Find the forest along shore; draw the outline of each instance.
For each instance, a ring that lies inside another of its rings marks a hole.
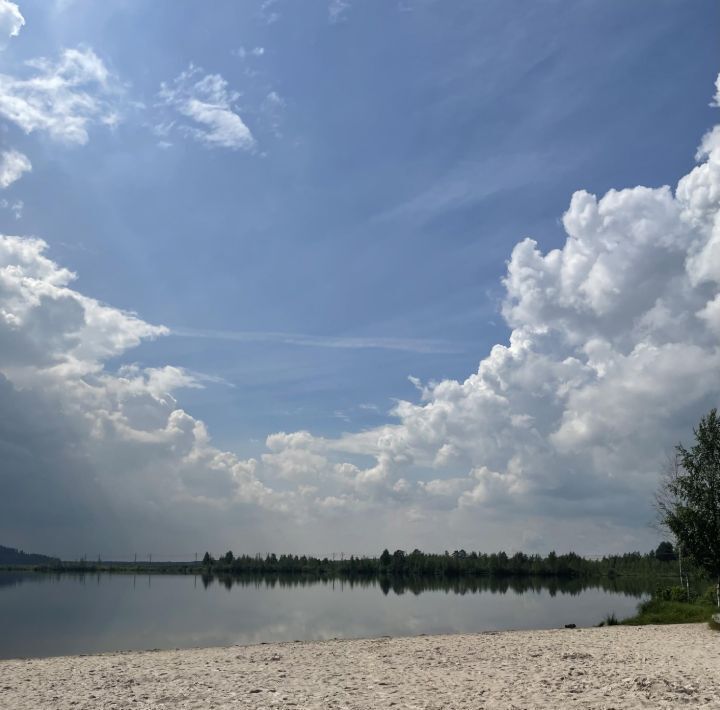
[[[12,571],[24,570],[51,573],[93,573],[97,572],[175,574],[230,576],[252,575],[294,577],[352,579],[404,578],[427,579],[473,577],[548,577],[586,579],[613,579],[617,577],[678,577],[678,556],[671,543],[661,542],[657,549],[644,554],[635,552],[591,558],[585,558],[573,552],[558,555],[554,551],[545,556],[516,552],[510,556],[504,552],[490,553],[460,550],[443,553],[425,553],[416,549],[409,553],[399,549],[391,553],[386,548],[379,557],[358,556],[333,553],[333,559],[294,554],[235,555],[230,550],[216,559],[207,551],[201,559],[184,562],[161,560],[151,555],[144,562],[134,555],[128,560],[89,560],[85,557],[75,560],[61,560],[40,555],[29,555],[17,550],[0,546],[0,568]],[[692,576],[699,572],[685,561],[685,571]]]
[[[280,708],[340,706],[359,710],[381,707],[447,708],[568,707],[598,708],[675,707],[682,703],[698,707],[717,707],[720,696],[720,637],[705,624],[495,632],[479,634],[289,643],[169,651],[133,652],[26,660],[0,661],[0,706],[12,710],[108,708]]]

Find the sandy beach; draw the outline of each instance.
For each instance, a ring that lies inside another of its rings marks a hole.
[[[619,627],[566,630],[492,632],[481,634],[284,643],[187,650],[114,653],[0,662],[0,707],[6,710],[74,709],[95,708],[109,709],[304,708],[421,708],[468,710],[482,708],[651,708],[687,706],[720,708],[720,635],[701,623],[675,626]]]

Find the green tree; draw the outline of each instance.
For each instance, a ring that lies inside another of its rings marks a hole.
[[[396,575],[400,575],[404,572],[405,564],[405,551],[398,549],[392,555],[391,565],[392,573]]]
[[[720,608],[720,420],[714,407],[700,422],[694,431],[695,443],[688,449],[681,444],[676,447],[678,464],[665,477],[661,485],[657,500],[661,523],[675,535],[678,543],[690,556],[716,583],[716,603]]]
[[[654,554],[657,559],[662,561],[667,560],[675,560],[677,557],[674,550],[672,543],[668,541],[662,541],[658,546],[654,553]]]

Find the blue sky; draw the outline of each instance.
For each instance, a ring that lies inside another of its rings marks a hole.
[[[613,188],[672,184],[693,169],[697,144],[716,118],[710,102],[720,60],[717,38],[720,7],[713,1],[633,0],[433,2],[424,0],[235,2],[28,0],[19,3],[25,24],[0,55],[0,74],[24,78],[36,73],[38,56],[53,62],[68,48],[94,52],[110,77],[96,95],[102,104],[87,122],[87,140],[74,140],[4,119],[2,145],[26,154],[33,167],[3,192],[8,205],[23,201],[22,216],[8,207],[0,212],[0,232],[43,238],[49,259],[77,273],[76,291],[172,332],[105,356],[103,366],[109,373],[130,362],[147,369],[175,365],[191,374],[194,386],[172,392],[181,407],[206,424],[215,446],[243,457],[262,457],[268,434],[308,430],[314,437],[336,439],[393,424],[396,400],[421,401],[416,382],[464,381],[497,344],[507,344],[511,328],[501,312],[508,264],[515,244],[531,236],[543,252],[562,247],[568,237],[560,221],[577,189],[601,196]],[[207,76],[235,119],[233,140],[211,138],[181,107]]]
[[[22,3],[27,26],[2,58],[7,67],[78,44],[90,45],[148,109],[135,112],[112,133],[96,126],[87,145],[62,147],[10,127],[8,140],[32,157],[33,171],[14,191],[26,204],[21,230],[48,240],[53,256],[79,274],[81,291],[139,314],[146,320],[189,331],[285,332],[338,337],[438,340],[440,352],[390,351],[376,348],[338,349],[205,338],[166,338],[128,353],[128,359],[150,365],[171,362],[230,382],[181,395],[184,404],[206,421],[221,444],[251,453],[270,431],[309,428],[322,435],[364,425],[377,423],[396,397],[413,397],[409,374],[424,380],[466,376],[493,344],[508,338],[498,308],[500,282],[512,244],[530,235],[548,249],[564,239],[558,220],[575,188],[601,193],[613,186],[666,183],[690,167],[695,143],[712,119],[707,97],[716,70],[718,6],[713,2],[352,3],[333,24],[325,2],[278,2],[263,12],[261,3],[119,2],[96,3],[79,0],[50,7],[48,2]],[[241,115],[258,141],[254,151],[211,148],[179,138],[164,150],[152,130],[159,87],[192,64],[223,76],[240,96]],[[275,130],[262,105],[272,90],[282,98]],[[5,212],[2,228],[14,234],[20,226]]]

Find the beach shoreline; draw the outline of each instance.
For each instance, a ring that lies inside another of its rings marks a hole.
[[[123,651],[97,654],[0,661],[0,706],[5,710],[136,708],[144,710],[219,708],[344,708],[362,710],[384,707],[401,708],[581,708],[720,707],[720,635],[703,623],[666,626],[638,626],[522,631],[495,631],[473,634],[289,642],[178,650]]]

